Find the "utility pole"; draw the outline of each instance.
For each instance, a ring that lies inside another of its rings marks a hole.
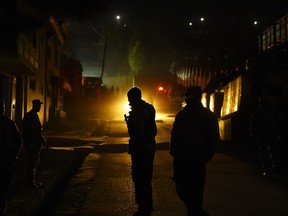
[[[101,76],[100,75],[101,80],[102,80],[104,72],[105,64],[106,53],[107,45],[107,36],[105,36],[104,41],[104,46],[103,57],[102,61]]]

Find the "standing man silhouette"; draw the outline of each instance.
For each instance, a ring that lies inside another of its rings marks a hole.
[[[256,136],[257,143],[261,158],[263,172],[263,176],[267,176],[267,177],[271,176],[276,166],[281,164],[277,163],[279,159],[278,155],[281,148],[282,143],[280,135],[280,123],[283,117],[279,110],[275,109],[272,105],[269,105],[268,100],[265,101],[263,97],[258,97],[258,106],[252,115],[250,122],[250,130],[251,136]]]
[[[11,120],[5,117],[5,105],[4,101],[0,100],[0,171],[1,175],[0,180],[0,215],[6,215],[7,199],[9,192],[10,187],[12,182],[15,170],[15,162],[17,161],[19,153],[22,147],[22,141],[20,133],[15,123]]]
[[[132,167],[132,178],[134,183],[135,189],[135,199],[138,206],[138,210],[133,216],[150,216],[153,210],[152,187],[153,164],[155,155],[156,148],[156,144],[155,137],[157,133],[157,129],[155,119],[155,115],[156,113],[154,107],[150,104],[142,100],[142,93],[139,87],[134,87],[129,90],[127,94],[129,103],[131,107],[131,111],[129,113],[129,117],[125,115],[125,119],[128,129],[129,136],[130,136],[128,153],[131,155]]]
[[[32,101],[32,109],[24,115],[24,118],[22,119],[23,139],[23,145],[27,152],[28,158],[28,183],[30,187],[34,188],[38,188],[42,184],[40,183],[35,181],[35,176],[39,163],[39,159],[41,148],[41,147],[46,145],[46,139],[43,137],[42,132],[42,127],[39,119],[38,112],[40,111],[42,102],[38,99],[36,99]]]
[[[171,140],[170,153],[173,158],[174,178],[177,192],[181,200],[183,201],[187,208],[187,214],[194,216],[206,216],[209,214],[202,208],[206,169],[206,163],[212,159],[215,150],[215,146],[219,143],[220,139],[218,122],[216,117],[213,112],[203,106],[201,102],[202,90],[200,86],[193,86],[186,89],[185,97],[186,105],[182,110],[177,113],[171,132]]]

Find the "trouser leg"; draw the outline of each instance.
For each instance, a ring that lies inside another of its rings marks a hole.
[[[152,187],[153,164],[155,153],[148,153],[144,154],[140,155],[132,155],[132,176],[135,188],[135,200],[140,210],[146,211],[150,211],[149,212],[153,210]]]
[[[204,189],[206,170],[205,163],[201,161],[202,162],[195,161],[188,164],[184,162],[179,162],[176,160],[174,160],[174,173],[176,190],[179,197],[184,203],[186,205],[188,214],[191,215],[201,215],[203,211],[202,207],[203,203],[203,199]]]
[[[29,150],[28,151],[28,181],[31,183],[33,183],[35,179],[34,180],[36,173],[39,163],[40,153],[40,150],[37,149],[33,150],[35,149],[31,149]]]
[[[273,166],[272,156],[271,154],[269,141],[271,141],[267,138],[259,138],[258,141],[258,146],[260,153],[261,159],[263,170],[266,173],[271,173],[274,165]]]
[[[6,215],[7,201],[7,200],[9,193],[11,184],[13,179],[14,171],[15,168],[13,164],[12,166],[11,164],[10,169],[7,169],[1,170],[0,187],[0,215]]]

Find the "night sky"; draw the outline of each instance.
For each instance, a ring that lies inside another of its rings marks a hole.
[[[266,23],[283,15],[288,9],[288,2],[284,0],[277,1],[255,1],[251,0],[233,1],[222,0],[216,1],[209,1],[205,0],[199,1],[180,0],[176,1],[168,0],[163,1],[141,0],[136,1],[130,0],[124,1],[116,1],[112,3],[110,9],[112,13],[118,13],[122,15],[124,20],[132,23],[136,21],[144,22],[155,21],[167,26],[181,25],[181,23],[189,22],[198,19],[201,15],[207,18],[208,22],[221,22],[223,25],[228,24],[238,19],[242,20],[255,19],[261,20]]]
[[[143,26],[151,32],[158,31],[162,34],[176,41],[192,29],[196,29],[200,22],[200,16],[205,18],[204,23],[206,30],[213,34],[225,36],[232,34],[240,29],[242,33],[253,31],[253,21],[258,20],[257,33],[262,31],[276,20],[288,13],[288,0],[265,1],[257,0],[236,0],[232,1],[224,0],[220,0],[216,1],[208,0],[195,1],[191,0],[144,0],[98,0],[96,1],[84,0],[10,0],[1,6],[1,18],[12,19],[10,11],[5,8],[8,5],[16,4],[25,16],[41,17],[45,14],[51,14],[58,18],[61,18],[82,24],[92,23],[100,29],[107,25],[111,25],[115,20],[116,15],[121,15],[120,25],[126,25],[134,29]],[[193,27],[189,26],[189,22],[193,23]]]
[[[95,1],[85,0],[11,0],[3,1],[1,8],[1,19],[10,19],[14,17],[6,7],[11,7],[14,3],[25,16],[40,17],[46,14],[51,14],[58,18],[69,19],[76,21],[83,22],[92,21],[100,25],[105,24],[114,19],[117,14],[121,15],[121,20],[122,24],[126,24],[135,28],[140,25],[146,25],[151,27],[151,29],[168,29],[175,32],[179,28],[187,27],[188,23],[193,22],[196,26],[201,16],[205,17],[205,23],[213,27],[229,31],[235,24],[240,22],[244,27],[249,29],[249,25],[255,20],[258,20],[260,28],[264,28],[268,26],[288,12],[288,0],[265,1],[255,0],[230,1],[226,0],[211,1],[203,0],[199,1],[187,0],[122,0],[99,0]]]
[[[129,0],[119,1],[116,0],[112,1],[102,1],[104,6],[94,11],[90,9],[79,17],[75,16],[72,19],[71,31],[77,39],[82,34],[90,35],[92,38],[97,39],[97,35],[91,29],[91,24],[95,27],[99,33],[104,34],[106,27],[124,26],[131,31],[137,29],[141,29],[141,39],[145,47],[146,61],[146,68],[144,71],[145,75],[151,71],[154,75],[160,71],[167,72],[172,63],[176,61],[181,61],[185,59],[212,59],[221,65],[228,57],[231,64],[241,64],[238,62],[249,58],[257,53],[257,36],[278,19],[284,16],[288,11],[288,4],[287,0],[274,1],[251,1],[253,0],[231,1],[224,0],[216,1],[196,1],[180,0],[176,1],[168,0],[162,0],[158,1],[152,0]],[[121,63],[125,62],[123,48],[119,47],[119,40],[121,36],[115,34],[116,40],[112,39],[114,34],[110,33],[109,44],[107,58],[107,65],[106,69],[111,73],[117,69],[126,67]],[[121,16],[118,24],[116,20],[116,14]],[[253,25],[253,21],[258,21],[258,26]],[[199,21],[201,17],[204,17],[204,22]],[[79,7],[83,12],[86,9]],[[188,26],[191,21],[193,26]],[[120,51],[116,52],[118,47]]]
[[[180,0],[176,1],[168,0],[162,0],[158,1],[152,0],[126,0],[122,1],[106,1],[106,6],[102,11],[92,14],[90,10],[85,16],[99,26],[110,22],[115,21],[116,15],[121,15],[121,25],[126,25],[133,28],[144,26],[152,31],[160,31],[164,34],[177,40],[184,34],[189,31],[189,22],[192,22],[195,29],[200,25],[200,17],[204,17],[207,30],[213,34],[225,36],[241,30],[243,34],[254,31],[253,21],[257,19],[258,23],[256,34],[262,31],[267,27],[271,25],[276,20],[288,13],[288,4],[287,0],[263,1],[254,0],[230,1],[225,0],[215,1],[203,1]]]
[[[113,28],[123,26],[131,32],[141,28],[141,38],[145,47],[145,50],[149,67],[161,67],[166,71],[173,61],[178,61],[179,59],[200,57],[205,58],[220,59],[224,56],[230,56],[235,59],[240,57],[249,58],[255,51],[257,44],[257,35],[271,25],[278,19],[288,13],[288,0],[262,1],[244,0],[226,1],[228,0],[211,1],[204,1],[180,0],[176,1],[168,0],[99,0],[95,1],[81,0],[10,0],[7,4],[15,3],[25,17],[40,17],[44,14],[51,14],[58,18],[66,20],[73,39],[74,40],[80,37],[91,37],[96,40],[101,40],[90,27],[92,26],[102,35],[107,34],[107,29],[110,29],[110,50],[116,50],[123,51],[124,47],[119,47],[120,45],[124,46],[124,39],[130,37],[126,33],[119,36],[119,28],[117,34],[111,33]],[[10,12],[3,6],[1,12],[2,19],[9,16]],[[109,57],[120,56],[119,53],[112,53]],[[121,15],[120,21],[117,24],[116,15]],[[258,25],[254,26],[252,22],[258,20]],[[205,18],[204,22],[200,22],[201,17]],[[119,66],[112,64],[111,69]],[[22,28],[27,27],[21,23]],[[191,21],[193,26],[188,26]],[[155,62],[160,63],[156,66]],[[122,39],[121,43],[118,42]]]

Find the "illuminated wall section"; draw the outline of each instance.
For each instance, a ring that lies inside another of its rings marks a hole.
[[[242,76],[240,76],[223,87],[224,95],[223,105],[221,111],[221,116],[224,116],[235,112],[239,110],[241,95]]]
[[[218,121],[219,127],[220,139],[223,140],[230,140],[232,139],[231,128],[231,119],[229,118],[225,120],[222,120]]]
[[[207,108],[208,106],[207,98],[207,94],[205,93],[202,94],[201,102],[203,105],[203,106]]]
[[[215,109],[214,110],[215,106],[214,108],[215,99],[215,96],[216,95],[212,94],[210,96],[209,108],[213,113]]]

